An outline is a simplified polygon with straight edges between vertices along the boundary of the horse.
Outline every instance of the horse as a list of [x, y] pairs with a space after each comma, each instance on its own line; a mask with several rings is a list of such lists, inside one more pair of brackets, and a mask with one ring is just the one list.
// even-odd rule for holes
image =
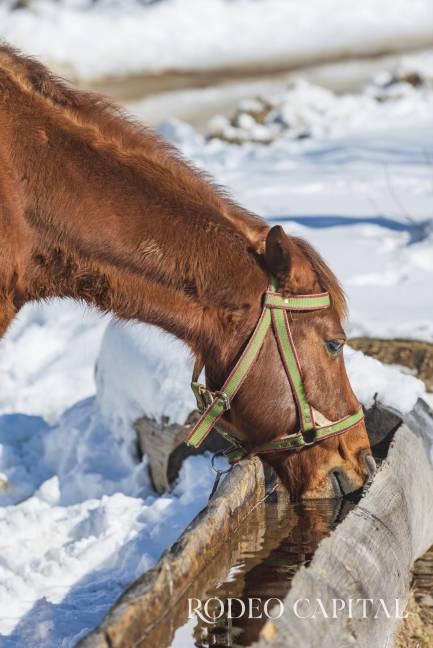
[[[342, 287], [326, 263], [306, 241], [286, 234], [280, 226], [270, 228], [264, 219], [242, 208], [223, 190], [181, 157], [180, 153], [149, 128], [132, 120], [111, 102], [97, 94], [80, 91], [55, 76], [39, 62], [2, 43], [0, 53], [0, 336], [26, 302], [64, 296], [83, 301], [122, 320], [135, 320], [155, 325], [182, 340], [206, 371], [206, 387], [216, 393], [237, 362], [257, 325], [271, 278], [277, 283], [279, 299], [328, 293], [329, 307], [318, 310], [295, 310], [285, 313], [309, 409], [325, 423], [352, 417], [360, 409], [346, 374], [342, 350], [346, 338], [343, 327], [347, 307]], [[360, 416], [348, 430], [300, 448], [266, 453], [265, 460], [273, 466], [293, 498], [340, 497], [362, 487], [371, 472], [373, 462], [364, 420]], [[288, 380], [275, 336], [268, 334], [233, 400], [221, 415], [221, 421], [232, 437], [251, 448], [290, 436], [300, 425], [299, 404]]]

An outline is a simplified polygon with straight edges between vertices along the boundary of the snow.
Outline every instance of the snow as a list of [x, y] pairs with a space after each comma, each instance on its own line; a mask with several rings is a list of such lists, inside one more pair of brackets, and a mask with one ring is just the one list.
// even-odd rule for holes
[[[72, 646], [98, 623], [127, 585], [152, 566], [205, 504], [214, 480], [208, 457], [192, 457], [185, 462], [173, 493], [158, 497], [151, 488], [147, 471], [147, 459], [138, 460], [132, 422], [144, 412], [159, 418], [164, 413], [181, 422], [194, 407], [188, 384], [193, 363], [189, 351], [177, 340], [152, 327], [135, 324], [121, 324], [70, 301], [55, 301], [25, 307], [0, 345], [4, 383], [9, 387], [2, 392], [0, 423], [0, 581], [0, 646], [30, 645], [34, 648], [52, 648]], [[94, 374], [95, 362], [97, 366], [96, 386]]]
[[[269, 96], [240, 102], [238, 111], [233, 124], [225, 116], [217, 116], [211, 120], [209, 127], [211, 134], [236, 143], [251, 141], [261, 143], [269, 143], [277, 138], [286, 137], [293, 139], [309, 137], [319, 138], [329, 136], [336, 136], [355, 131], [361, 127], [365, 131], [377, 131], [385, 126], [389, 129], [395, 122], [398, 127], [405, 118], [421, 120], [428, 119], [433, 110], [433, 70], [430, 70], [431, 78], [427, 77], [422, 87], [414, 87], [409, 83], [403, 81], [403, 62], [394, 79], [392, 74], [380, 75], [376, 82], [368, 84], [361, 93], [339, 95], [329, 90], [301, 79], [292, 82], [285, 91]], [[408, 69], [412, 73], [424, 65], [415, 65]]]
[[[348, 97], [322, 91], [332, 104], [332, 110], [326, 110], [326, 102], [318, 116], [321, 126], [316, 135], [296, 140], [284, 129], [267, 145], [248, 142], [238, 145], [215, 138], [210, 140], [194, 131], [187, 124], [171, 121], [161, 128], [194, 162], [215, 177], [218, 183], [228, 187], [240, 203], [265, 217], [273, 224], [281, 223], [289, 233], [307, 238], [320, 252], [341, 280], [349, 301], [350, 309], [349, 334], [389, 338], [397, 337], [433, 341], [433, 300], [429, 299], [433, 277], [433, 183], [431, 167], [433, 145], [432, 90], [427, 84], [419, 89], [406, 87], [391, 100], [377, 103], [368, 97], [371, 110], [365, 110], [365, 91], [349, 97], [350, 110], [346, 110]], [[287, 93], [266, 99], [287, 105], [290, 99], [292, 112], [297, 110], [300, 120], [313, 122], [317, 115], [311, 110], [322, 90], [303, 82]]]
[[[205, 504], [213, 482], [208, 457], [188, 458], [172, 493], [157, 497], [150, 486], [146, 458], [138, 458], [132, 422], [142, 414], [182, 423], [194, 405], [189, 385], [192, 368], [192, 356], [183, 344], [155, 328], [136, 323], [122, 324], [77, 303], [55, 301], [25, 306], [0, 344], [0, 563], [0, 643], [1, 647], [69, 648], [97, 624], [126, 586], [151, 566]], [[162, 130], [193, 161], [231, 189], [237, 200], [292, 233], [307, 238], [322, 254], [341, 279], [350, 301], [348, 333], [387, 337], [409, 337], [433, 341], [433, 304], [430, 295], [433, 276], [432, 171], [433, 125], [430, 88], [394, 87], [386, 101], [374, 99], [380, 83], [370, 84], [362, 93], [339, 96], [302, 81], [269, 99], [291, 124], [295, 117], [308, 126], [310, 137], [298, 140], [285, 127], [275, 132], [269, 145], [246, 142], [240, 145], [204, 137], [182, 122], [166, 123]], [[37, 2], [35, 12], [13, 12], [1, 26], [2, 33], [13, 28], [25, 42], [38, 19], [42, 32], [34, 32], [34, 47], [85, 74], [106, 73], [118, 60], [119, 70], [125, 69], [123, 22], [119, 26], [119, 40], [110, 40], [112, 58], [98, 60], [108, 43], [85, 44], [70, 58], [80, 28], [83, 36], [96, 15], [103, 31], [119, 14], [107, 0], [101, 8], [82, 13], [69, 2], [63, 3], [55, 15], [49, 2]], [[407, 413], [425, 392], [424, 385], [416, 378], [347, 348], [344, 357], [353, 389], [366, 407], [372, 404], [375, 393], [380, 401]], [[187, 0], [168, 1], [142, 10], [131, 1], [125, 24], [134, 19], [142, 30], [143, 54], [129, 65], [149, 65], [151, 43], [145, 37], [165, 12], [187, 7]], [[380, 32], [409, 33], [427, 8], [426, 2], [404, 3], [391, 3], [401, 10]], [[341, 32], [341, 42], [354, 33], [354, 18], [374, 23], [373, 4], [366, 2], [350, 8], [352, 18]], [[272, 1], [247, 5], [256, 18], [266, 5], [267, 21], [275, 21], [269, 5], [296, 16], [299, 2], [279, 3]], [[205, 65], [219, 27], [217, 23], [207, 42], [197, 45], [196, 64]], [[317, 25], [307, 10], [304, 24], [290, 25], [296, 38]], [[172, 41], [181, 38], [182, 21], [198, 19], [191, 10], [183, 15]], [[327, 1], [322, 5], [328, 9], [339, 7], [346, 20], [350, 5]], [[206, 6], [220, 12], [222, 1], [206, 0], [197, 11], [199, 16]], [[316, 48], [326, 46], [328, 25], [325, 20]], [[229, 55], [241, 56], [244, 41], [241, 36]], [[61, 22], [71, 17], [71, 34], [67, 39]], [[189, 61], [187, 49], [180, 49], [178, 65]], [[229, 4], [235, 18], [245, 0]], [[285, 25], [285, 49], [294, 46]], [[243, 119], [242, 127], [247, 133], [255, 125]], [[426, 76], [431, 67], [428, 57], [422, 59]], [[150, 22], [144, 28], [137, 16], [144, 15]], [[228, 60], [228, 52], [221, 51], [217, 62]], [[166, 66], [173, 49], [157, 65]], [[281, 44], [278, 33], [268, 48]], [[155, 33], [154, 48], [164, 35]], [[244, 105], [245, 116], [255, 106]]]
[[130, 428], [131, 423], [144, 413], [149, 417], [160, 420], [162, 416], [169, 417], [171, 422], [183, 424], [195, 405], [195, 400], [192, 392], [189, 388], [194, 363], [194, 359], [183, 343], [158, 328], [134, 323], [111, 324], [106, 330], [98, 360], [96, 375], [98, 403], [102, 414], [113, 428], [119, 429], [124, 436]]
[[367, 408], [372, 406], [374, 402], [374, 396], [377, 395], [377, 400], [384, 405], [398, 410], [403, 413], [409, 412], [414, 406], [418, 398], [423, 398], [425, 394], [425, 387], [422, 381], [401, 371], [396, 367], [385, 365], [374, 359], [364, 355], [361, 351], [356, 351], [347, 346], [345, 350], [345, 363], [351, 385], [359, 400]]
[[11, 2], [3, 2], [0, 8], [0, 37], [81, 79], [148, 72], [157, 73], [166, 70], [199, 70], [241, 66], [262, 67], [267, 64], [290, 67], [345, 54], [369, 54], [431, 42], [433, 10], [430, 0], [364, 0], [358, 3], [349, 3], [344, 0], [301, 0], [256, 2], [251, 0], [168, 0], [147, 5], [140, 2], [97, 2], [32, 0], [30, 9], [10, 10]]
[[167, 544], [172, 543], [198, 510], [204, 506], [212, 481], [206, 457], [192, 457], [183, 466], [179, 483], [171, 495], [156, 497], [151, 493], [140, 498], [118, 492], [93, 499], [90, 494], [81, 502], [69, 504], [64, 503], [58, 475], [46, 480], [34, 495], [18, 506], [0, 508], [0, 550], [2, 557], [0, 568], [1, 633], [5, 635], [0, 642], [3, 647], [27, 645], [42, 647], [72, 646], [98, 622], [127, 585], [152, 566]]
[[55, 302], [27, 305], [20, 311], [11, 327], [0, 341], [0, 414], [17, 412], [42, 416], [48, 421], [54, 421], [68, 407], [80, 400], [94, 393], [93, 366], [96, 360], [102, 335], [109, 319], [94, 311], [68, 300]]
[[[207, 457], [191, 457], [183, 465], [178, 482], [172, 493], [157, 497], [149, 484], [146, 457], [140, 462], [133, 452], [129, 443], [132, 430], [125, 427], [125, 438], [117, 427], [108, 425], [95, 396], [73, 405], [51, 428], [41, 417], [10, 413], [0, 417], [0, 472], [7, 486], [0, 496], [0, 629], [2, 646], [31, 645], [35, 648], [70, 646], [97, 624], [126, 586], [154, 564], [166, 546], [173, 542], [205, 504], [214, 479]], [[118, 348], [116, 356], [120, 360], [121, 352]], [[138, 345], [143, 343], [137, 335]]]

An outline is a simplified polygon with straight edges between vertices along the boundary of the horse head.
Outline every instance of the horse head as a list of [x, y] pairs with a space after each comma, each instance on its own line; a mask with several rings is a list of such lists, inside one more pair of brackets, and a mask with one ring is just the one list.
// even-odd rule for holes
[[341, 496], [361, 488], [374, 467], [361, 407], [351, 388], [345, 368], [343, 350], [346, 338], [343, 326], [346, 310], [344, 294], [335, 276], [314, 249], [303, 240], [287, 236], [279, 225], [268, 231], [260, 262], [277, 287], [266, 290], [265, 298], [256, 295], [256, 306], [249, 309], [242, 326], [238, 326], [238, 338], [244, 339], [227, 369], [230, 377], [223, 376], [223, 370], [207, 365], [208, 388], [201, 392], [206, 401], [202, 417], [190, 436], [190, 442], [199, 441], [200, 434], [207, 433], [214, 424], [212, 418], [221, 419], [222, 428], [234, 442], [231, 459], [259, 453], [274, 467], [292, 496], [305, 499]]

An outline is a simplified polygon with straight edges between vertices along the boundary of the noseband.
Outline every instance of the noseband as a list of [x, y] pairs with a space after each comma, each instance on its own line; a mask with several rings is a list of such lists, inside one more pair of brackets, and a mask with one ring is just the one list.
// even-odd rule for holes
[[[224, 413], [230, 409], [231, 402], [246, 378], [257, 357], [270, 328], [276, 338], [281, 359], [292, 390], [298, 413], [300, 429], [293, 433], [251, 448], [229, 433], [218, 428], [218, 432], [232, 444], [225, 454], [230, 463], [235, 463], [248, 455], [258, 455], [286, 451], [296, 451], [313, 445], [325, 439], [342, 434], [359, 423], [364, 417], [361, 405], [356, 413], [331, 422], [313, 408], [306, 397], [301, 370], [286, 311], [315, 311], [330, 307], [330, 297], [328, 292], [311, 295], [296, 295], [285, 297], [273, 285], [265, 292], [261, 315], [247, 345], [221, 389], [213, 392], [197, 381], [203, 367], [197, 363], [194, 368], [191, 386], [197, 401], [197, 406], [201, 414], [186, 440], [186, 444], [198, 448]], [[318, 425], [317, 418], [325, 420], [325, 425]]]

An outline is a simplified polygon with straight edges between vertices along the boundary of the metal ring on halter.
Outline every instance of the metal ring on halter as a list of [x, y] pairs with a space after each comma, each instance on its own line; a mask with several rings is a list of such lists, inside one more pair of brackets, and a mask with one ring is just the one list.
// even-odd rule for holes
[[228, 466], [230, 467], [224, 470], [221, 470], [216, 467], [214, 463], [216, 458], [220, 456], [226, 456], [221, 451], [216, 453], [212, 456], [211, 463], [212, 470], [216, 473], [215, 480], [211, 492], [209, 496], [208, 501], [210, 501], [217, 489], [222, 476], [232, 470], [233, 466]]
[[221, 475], [230, 472], [233, 466], [229, 466], [227, 469], [223, 470], [217, 468], [214, 463], [216, 458], [221, 457], [225, 457], [225, 456], [224, 452], [220, 451], [215, 453], [214, 453], [211, 460], [211, 464], [212, 470], [216, 473]]

